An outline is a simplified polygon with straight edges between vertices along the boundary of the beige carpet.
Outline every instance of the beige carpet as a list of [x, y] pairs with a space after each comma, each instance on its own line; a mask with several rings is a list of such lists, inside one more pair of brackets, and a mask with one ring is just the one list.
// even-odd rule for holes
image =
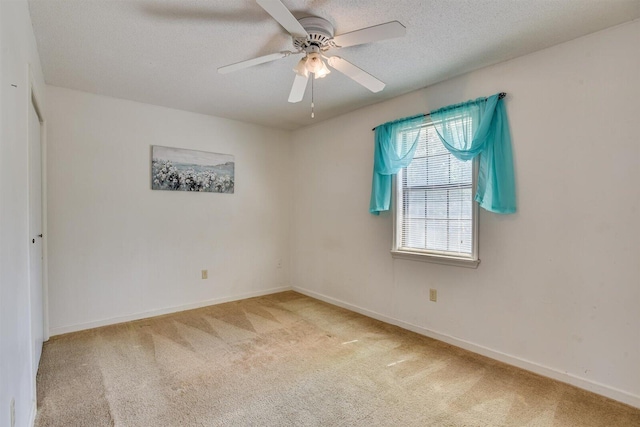
[[640, 426], [640, 410], [512, 367], [324, 303], [293, 292], [283, 293], [55, 337], [45, 344], [38, 379], [38, 426], [414, 426]]

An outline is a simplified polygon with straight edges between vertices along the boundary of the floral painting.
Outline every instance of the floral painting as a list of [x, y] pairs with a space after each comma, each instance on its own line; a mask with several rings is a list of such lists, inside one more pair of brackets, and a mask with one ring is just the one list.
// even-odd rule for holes
[[152, 146], [152, 163], [151, 178], [153, 190], [166, 190], [223, 193], [234, 193], [234, 156], [230, 155], [183, 149], [158, 146]]

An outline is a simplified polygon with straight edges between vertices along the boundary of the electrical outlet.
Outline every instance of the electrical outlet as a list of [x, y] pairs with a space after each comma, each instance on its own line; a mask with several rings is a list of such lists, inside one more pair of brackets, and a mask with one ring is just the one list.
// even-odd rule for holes
[[12, 398], [10, 404], [10, 425], [11, 427], [15, 427], [15, 400], [16, 399]]
[[208, 270], [203, 270], [201, 271], [202, 279], [208, 279]]
[[435, 302], [437, 302], [437, 290], [435, 289], [430, 289], [429, 293], [429, 297], [430, 301]]

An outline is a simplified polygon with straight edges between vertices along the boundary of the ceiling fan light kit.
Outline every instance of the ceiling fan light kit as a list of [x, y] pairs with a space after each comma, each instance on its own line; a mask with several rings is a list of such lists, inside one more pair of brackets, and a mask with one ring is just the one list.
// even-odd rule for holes
[[257, 3], [291, 34], [294, 51], [284, 51], [244, 61], [218, 68], [219, 73], [224, 74], [284, 58], [293, 54], [304, 54], [294, 69], [295, 77], [288, 101], [292, 103], [300, 102], [304, 97], [310, 73], [314, 73], [314, 79], [323, 78], [331, 72], [327, 65], [340, 72], [371, 91], [375, 93], [384, 89], [385, 85], [382, 81], [344, 59], [336, 56], [328, 56], [324, 54], [330, 50], [404, 36], [407, 30], [398, 20], [366, 28], [335, 36], [333, 27], [329, 21], [320, 17], [312, 16], [296, 19], [280, 0], [256, 0]]
[[305, 57], [301, 58], [296, 66], [293, 70], [298, 76], [308, 77], [309, 75], [309, 71], [306, 66], [307, 59], [306, 55]]
[[[305, 57], [301, 59], [297, 66], [294, 70], [297, 74], [306, 76], [307, 78], [309, 73], [314, 73], [314, 79], [323, 78], [330, 73], [330, 71], [319, 53], [312, 52], [314, 53], [308, 53]], [[305, 68], [301, 71], [301, 68]]]

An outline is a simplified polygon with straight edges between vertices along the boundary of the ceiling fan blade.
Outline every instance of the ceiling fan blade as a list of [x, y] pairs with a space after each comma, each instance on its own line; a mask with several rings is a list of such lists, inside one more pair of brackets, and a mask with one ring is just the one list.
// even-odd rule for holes
[[292, 53], [287, 51], [283, 51], [251, 59], [218, 68], [218, 73], [225, 74], [268, 62], [274, 61], [285, 57], [290, 55]]
[[256, 2], [278, 22], [283, 27], [294, 37], [308, 37], [308, 33], [280, 0], [256, 0]]
[[352, 79], [366, 88], [375, 93], [380, 92], [386, 85], [375, 77], [349, 62], [339, 57], [336, 56], [327, 58], [329, 65]]
[[289, 97], [288, 102], [292, 103], [296, 103], [302, 101], [305, 93], [309, 77], [307, 76], [296, 74], [296, 75]]
[[345, 47], [368, 43], [387, 39], [406, 36], [406, 29], [399, 21], [392, 21], [390, 22], [370, 27], [335, 36], [333, 40], [338, 47]]

